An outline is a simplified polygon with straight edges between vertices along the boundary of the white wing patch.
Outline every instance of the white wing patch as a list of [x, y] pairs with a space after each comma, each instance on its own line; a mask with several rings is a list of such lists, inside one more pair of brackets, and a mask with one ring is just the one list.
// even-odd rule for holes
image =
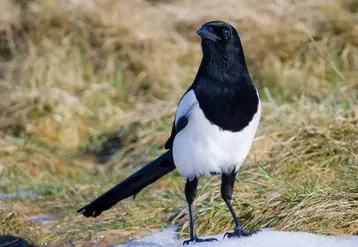
[[195, 94], [193, 90], [190, 90], [183, 96], [178, 106], [175, 117], [175, 125], [177, 125], [177, 121], [183, 116], [189, 116], [192, 111], [194, 107], [194, 106], [198, 104]]
[[261, 107], [259, 102], [258, 110], [249, 125], [239, 132], [224, 131], [207, 120], [197, 101], [194, 91], [190, 90], [184, 96], [180, 102], [177, 110], [175, 124], [180, 117], [186, 115], [188, 118], [188, 123], [185, 128], [175, 135], [173, 146], [173, 154], [174, 162], [180, 174], [190, 179], [204, 175], [209, 175], [213, 172], [218, 173], [228, 173], [234, 170], [238, 170], [247, 156], [252, 144], [259, 122], [261, 114]]

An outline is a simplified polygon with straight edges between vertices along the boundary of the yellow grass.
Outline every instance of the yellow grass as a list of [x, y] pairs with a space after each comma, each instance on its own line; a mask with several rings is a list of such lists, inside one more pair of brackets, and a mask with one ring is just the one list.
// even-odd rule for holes
[[[200, 41], [195, 32], [205, 21], [217, 19], [228, 21], [236, 27], [240, 34], [252, 77], [263, 101], [263, 119], [250, 156], [240, 172], [235, 193], [234, 205], [246, 228], [255, 229], [267, 226], [285, 230], [301, 230], [329, 234], [355, 234], [358, 230], [358, 189], [357, 185], [358, 163], [358, 5], [352, 0], [285, 1], [183, 0], [178, 1], [56, 0], [42, 1], [2, 0], [0, 7], [0, 192], [9, 193], [20, 190], [30, 190], [42, 194], [41, 198], [12, 199], [0, 200], [0, 234], [15, 234], [40, 243], [58, 243], [69, 240], [80, 245], [96, 243], [101, 246], [112, 244], [159, 229], [168, 224], [179, 223], [181, 236], [187, 236], [187, 212], [182, 192], [184, 180], [176, 174], [170, 175], [148, 189], [134, 201], [128, 200], [96, 219], [85, 219], [75, 214], [75, 210], [162, 152], [164, 143], [169, 135], [176, 103], [195, 76], [201, 57]], [[225, 231], [232, 226], [230, 216], [220, 198], [217, 177], [209, 187], [210, 178], [202, 180], [197, 202], [198, 212], [197, 216], [199, 233]], [[85, 152], [99, 145], [106, 137], [106, 133], [119, 130], [122, 140], [122, 148], [105, 165], [96, 165], [92, 155]], [[29, 218], [40, 213], [57, 214], [56, 219], [44, 224], [32, 223]]]

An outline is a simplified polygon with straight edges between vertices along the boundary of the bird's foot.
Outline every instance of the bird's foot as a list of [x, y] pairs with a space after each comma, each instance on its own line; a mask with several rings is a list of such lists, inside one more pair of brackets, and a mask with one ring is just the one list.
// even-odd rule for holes
[[210, 238], [204, 239], [198, 238], [196, 235], [195, 237], [190, 239], [191, 240], [187, 240], [183, 242], [183, 245], [187, 245], [197, 243], [206, 242], [219, 241], [215, 238]]
[[247, 237], [257, 233], [259, 230], [258, 231], [254, 231], [248, 232], [244, 231], [242, 227], [240, 227], [236, 228], [233, 232], [229, 232], [225, 233], [224, 238], [231, 238], [235, 237], [238, 238], [243, 237]]

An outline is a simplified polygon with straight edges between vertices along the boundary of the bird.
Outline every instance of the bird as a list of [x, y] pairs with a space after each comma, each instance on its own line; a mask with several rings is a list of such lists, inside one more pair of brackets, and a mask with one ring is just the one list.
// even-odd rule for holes
[[176, 169], [186, 180], [184, 191], [189, 213], [190, 233], [190, 239], [183, 241], [184, 245], [194, 243], [218, 241], [214, 238], [199, 238], [195, 231], [194, 202], [197, 192], [198, 181], [201, 176], [221, 175], [221, 196], [231, 214], [235, 227], [233, 231], [225, 233], [224, 238], [243, 237], [250, 236], [257, 231], [246, 232], [240, 223], [231, 203], [236, 175], [247, 156], [254, 140], [259, 124], [261, 116], [261, 105], [258, 91], [252, 82], [246, 62], [244, 52], [239, 34], [231, 24], [223, 21], [211, 21], [202, 25], [196, 32], [201, 37], [202, 59], [196, 75], [191, 85], [185, 92], [179, 101], [175, 114], [171, 133], [164, 145], [166, 151], [160, 156], [82, 208], [77, 211], [87, 217], [96, 217], [122, 200], [131, 196], [135, 197], [141, 190]]

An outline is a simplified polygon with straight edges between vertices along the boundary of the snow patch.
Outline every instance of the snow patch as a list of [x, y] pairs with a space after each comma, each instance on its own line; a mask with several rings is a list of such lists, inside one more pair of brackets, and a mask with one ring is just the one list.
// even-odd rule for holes
[[30, 221], [37, 223], [45, 223], [52, 220], [56, 219], [56, 215], [40, 214], [38, 215], [37, 215], [30, 217]]
[[[235, 239], [223, 239], [223, 234], [215, 236], [206, 236], [206, 238], [211, 237], [216, 237], [219, 241], [207, 243], [201, 243], [193, 245], [196, 247], [261, 247], [358, 247], [358, 236], [328, 236], [315, 234], [304, 232], [283, 232], [270, 229], [265, 229], [250, 237]], [[183, 246], [183, 240], [178, 240], [176, 237], [175, 227], [170, 227], [165, 229], [161, 232], [157, 232], [143, 238], [134, 240], [117, 245], [113, 245], [112, 247], [176, 247]]]
[[32, 191], [18, 190], [18, 191], [11, 193], [6, 193], [0, 192], [0, 200], [3, 200], [17, 198], [24, 198], [22, 199], [28, 198], [32, 198], [32, 199], [40, 197], [40, 194]]

